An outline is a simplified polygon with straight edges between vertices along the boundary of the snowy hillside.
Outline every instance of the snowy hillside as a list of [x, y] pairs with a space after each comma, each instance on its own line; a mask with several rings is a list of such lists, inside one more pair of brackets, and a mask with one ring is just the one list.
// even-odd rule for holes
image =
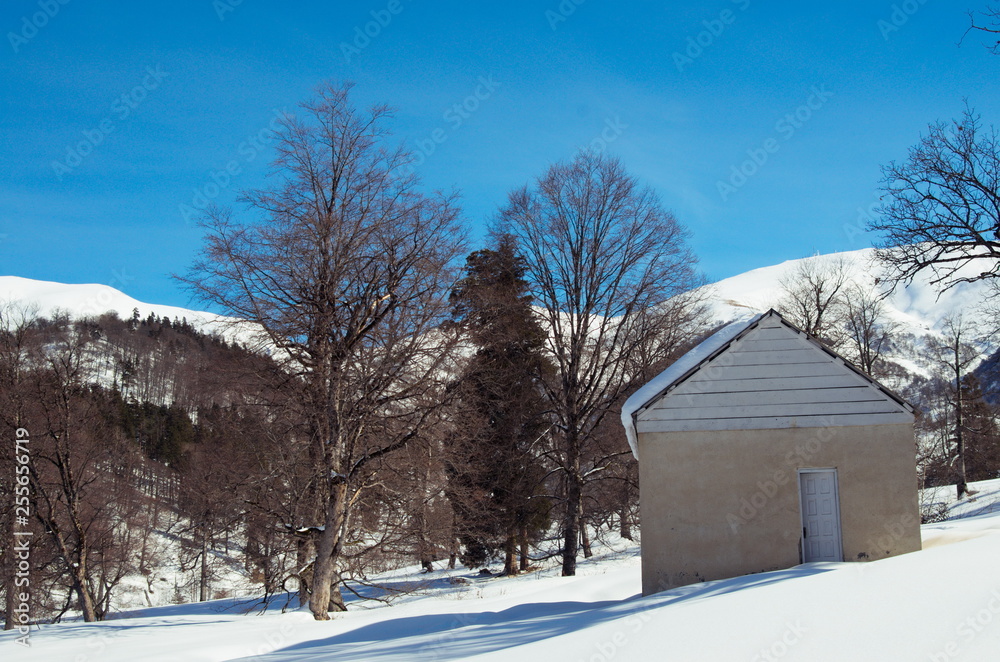
[[[804, 263], [821, 266], [834, 264], [841, 259], [845, 262], [851, 283], [868, 288], [878, 288], [881, 282], [881, 269], [874, 259], [874, 249], [829, 254], [789, 261], [773, 266], [761, 268], [719, 281], [709, 286], [712, 315], [717, 322], [727, 322], [751, 312], [765, 312], [779, 302], [783, 295], [782, 282], [793, 277], [797, 269]], [[939, 325], [946, 316], [963, 311], [971, 312], [970, 303], [983, 300], [986, 286], [982, 283], [965, 284], [948, 291], [938, 297], [936, 289], [927, 282], [927, 278], [920, 278], [908, 286], [898, 288], [887, 301], [887, 314], [902, 326], [901, 330], [918, 336]], [[975, 268], [969, 268], [970, 274], [978, 273]]]
[[[141, 302], [109, 286], [96, 284], [72, 285], [0, 275], [0, 303], [9, 301], [36, 305], [41, 315], [49, 315], [56, 310], [68, 311], [72, 317], [96, 315], [113, 310], [123, 319], [130, 318], [134, 309], [138, 309], [142, 318], [152, 313], [160, 317], [183, 318], [194, 324], [218, 328], [220, 321], [225, 319], [211, 313]], [[746, 316], [747, 312], [760, 313], [776, 306], [782, 297], [782, 282], [793, 275], [802, 263], [829, 265], [844, 259], [851, 282], [859, 285], [877, 287], [881, 272], [873, 260], [873, 248], [787, 261], [777, 265], [757, 269], [719, 281], [705, 288], [713, 320], [720, 323]], [[902, 326], [901, 330], [918, 336], [937, 326], [945, 316], [968, 309], [970, 302], [982, 300], [986, 287], [981, 283], [963, 285], [938, 296], [934, 288], [924, 278], [897, 290], [888, 300], [888, 314]]]
[[228, 339], [251, 340], [249, 326], [242, 324], [234, 324], [235, 320], [211, 313], [170, 306], [141, 302], [110, 286], [97, 284], [67, 284], [29, 279], [13, 276], [0, 276], [0, 305], [13, 304], [26, 309], [33, 309], [38, 315], [50, 317], [57, 312], [64, 312], [74, 319], [101, 315], [108, 312], [114, 312], [122, 319], [130, 319], [136, 309], [143, 320], [151, 314], [159, 317], [181, 320], [185, 319], [196, 328], [205, 333], [222, 335]]
[[0, 276], [0, 303], [7, 302], [35, 306], [39, 315], [50, 316], [57, 311], [65, 311], [73, 318], [97, 316], [113, 310], [121, 319], [131, 318], [136, 308], [143, 319], [152, 313], [158, 317], [186, 319], [192, 324], [212, 327], [224, 318], [211, 313], [195, 311], [182, 308], [141, 302], [110, 286], [97, 284], [67, 284], [35, 280], [13, 276]]
[[[899, 392], [906, 393], [915, 378], [928, 378], [937, 371], [927, 341], [939, 338], [944, 319], [963, 315], [966, 321], [979, 321], [982, 317], [979, 306], [987, 297], [987, 285], [983, 282], [962, 284], [938, 295], [937, 287], [928, 282], [930, 276], [922, 275], [906, 286], [899, 286], [884, 302], [884, 314], [887, 322], [893, 325], [892, 339], [883, 357], [888, 363], [896, 366], [892, 374], [880, 376], [886, 385]], [[846, 289], [857, 287], [864, 291], [880, 294], [886, 289], [881, 266], [876, 262], [874, 248], [787, 261], [777, 265], [757, 269], [719, 281], [704, 288], [712, 320], [717, 325], [744, 318], [749, 314], [765, 312], [771, 308], [782, 309], [781, 302], [786, 295], [784, 284], [794, 282], [796, 274], [803, 268], [819, 273], [834, 270], [842, 264], [847, 277]], [[997, 349], [996, 342], [979, 347], [984, 360]], [[973, 267], [966, 267], [967, 275], [975, 275], [979, 272]]]
[[[161, 317], [186, 319], [202, 332], [221, 334], [229, 340], [256, 345], [262, 342], [252, 326], [209, 313], [175, 307], [143, 303], [111, 287], [103, 285], [70, 285], [0, 275], [0, 304], [7, 302], [36, 307], [41, 315], [50, 315], [57, 310], [66, 311], [74, 318], [114, 311], [123, 319], [130, 318], [136, 308], [143, 319], [151, 313]], [[719, 325], [779, 307], [784, 294], [783, 284], [794, 279], [796, 272], [804, 266], [822, 270], [842, 262], [850, 283], [868, 290], [880, 290], [880, 267], [874, 261], [874, 248], [787, 261], [777, 265], [756, 269], [703, 287], [712, 322]], [[986, 286], [982, 283], [963, 284], [938, 296], [936, 289], [924, 277], [905, 287], [899, 287], [886, 301], [886, 315], [896, 326], [894, 336], [897, 342], [887, 352], [885, 358], [903, 370], [902, 374], [886, 379], [891, 388], [905, 390], [910, 375], [925, 377], [930, 375], [929, 353], [920, 345], [939, 327], [946, 316], [962, 312], [974, 316], [978, 313], [972, 304], [984, 300]], [[987, 347], [984, 351], [993, 352], [997, 347]]]
[[951, 505], [949, 521], [923, 526], [924, 550], [872, 563], [808, 564], [773, 572], [694, 585], [641, 598], [638, 546], [615, 545], [580, 565], [578, 577], [562, 578], [555, 567], [512, 578], [484, 578], [466, 570], [439, 570], [428, 576], [415, 567], [379, 578], [392, 587], [418, 589], [396, 600], [393, 606], [353, 601], [351, 611], [328, 622], [314, 622], [308, 612], [272, 610], [264, 615], [238, 615], [231, 600], [153, 608], [103, 623], [44, 625], [31, 631], [30, 649], [15, 645], [16, 631], [0, 634], [3, 660], [201, 661], [242, 660], [297, 662], [328, 660], [681, 660], [714, 661], [743, 660], [873, 661], [994, 660], [1000, 647], [1000, 590], [992, 579], [1000, 549], [1000, 479], [971, 485], [976, 496]]

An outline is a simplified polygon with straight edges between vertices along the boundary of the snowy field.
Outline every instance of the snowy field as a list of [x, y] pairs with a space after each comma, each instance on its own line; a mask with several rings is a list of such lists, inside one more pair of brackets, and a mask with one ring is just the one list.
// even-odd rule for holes
[[580, 565], [579, 577], [561, 579], [554, 567], [513, 578], [483, 578], [467, 570], [441, 570], [427, 576], [415, 568], [383, 577], [391, 587], [411, 589], [390, 606], [354, 600], [350, 611], [324, 623], [315, 623], [307, 612], [274, 610], [262, 615], [242, 615], [227, 601], [153, 608], [100, 624], [66, 623], [32, 629], [29, 649], [15, 644], [16, 633], [0, 633], [0, 660], [40, 660], [64, 662], [266, 660], [270, 662], [318, 660], [508, 660], [527, 661], [690, 660], [850, 660], [895, 661], [998, 660], [1000, 652], [1000, 479], [971, 485], [977, 494], [954, 504], [950, 488], [926, 496], [948, 502], [948, 521], [923, 526], [924, 551], [871, 563], [807, 564], [786, 570], [695, 585], [641, 598], [638, 546], [606, 545], [600, 554]]

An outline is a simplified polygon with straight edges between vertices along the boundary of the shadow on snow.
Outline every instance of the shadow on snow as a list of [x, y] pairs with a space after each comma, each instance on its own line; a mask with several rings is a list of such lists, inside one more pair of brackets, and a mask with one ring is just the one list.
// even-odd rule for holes
[[344, 633], [299, 643], [251, 659], [297, 661], [329, 659], [346, 660], [366, 660], [386, 658], [449, 660], [511, 648], [641, 614], [650, 609], [668, 608], [674, 604], [708, 598], [818, 574], [838, 568], [841, 564], [806, 564], [789, 569], [687, 586], [643, 598], [637, 595], [623, 601], [527, 603], [496, 612], [472, 612], [403, 617], [362, 626]]

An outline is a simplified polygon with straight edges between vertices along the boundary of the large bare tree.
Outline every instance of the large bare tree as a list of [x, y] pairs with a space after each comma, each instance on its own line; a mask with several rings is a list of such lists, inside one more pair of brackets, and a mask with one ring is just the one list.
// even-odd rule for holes
[[338, 588], [353, 508], [386, 455], [403, 447], [437, 416], [437, 387], [447, 347], [443, 333], [435, 331], [448, 312], [447, 295], [454, 278], [454, 261], [464, 250], [458, 212], [453, 196], [419, 194], [413, 174], [406, 174], [411, 156], [401, 148], [389, 147], [386, 125], [392, 113], [382, 105], [360, 112], [349, 99], [350, 86], [325, 85], [310, 102], [302, 103], [300, 116], [285, 117], [277, 134], [272, 186], [245, 194], [246, 219], [237, 223], [233, 210], [213, 208], [204, 220], [207, 236], [205, 249], [185, 281], [197, 296], [235, 316], [258, 324], [296, 378], [289, 387], [297, 389], [295, 401], [307, 423], [314, 499], [313, 521], [299, 522], [295, 529], [313, 535], [314, 555], [310, 586], [310, 609], [317, 620], [329, 619], [328, 611], [345, 608]]
[[[554, 165], [534, 183], [513, 191], [496, 221], [496, 231], [514, 236], [525, 261], [527, 280], [549, 332], [548, 348], [555, 374], [545, 385], [555, 420], [556, 446], [551, 456], [563, 474], [565, 489], [563, 576], [575, 575], [583, 510], [582, 495], [587, 480], [604, 468], [588, 462], [595, 430], [638, 373], [635, 358], [657, 345], [676, 343], [678, 328], [696, 326], [695, 306], [684, 294], [700, 283], [695, 258], [686, 243], [687, 232], [648, 187], [641, 186], [614, 157], [585, 151], [570, 161]], [[669, 347], [659, 347], [661, 355], [669, 353]]]
[[983, 128], [979, 115], [968, 107], [960, 120], [930, 124], [929, 131], [911, 151], [905, 163], [893, 162], [883, 168], [882, 190], [884, 202], [878, 210], [880, 216], [869, 223], [869, 229], [883, 235], [876, 255], [887, 268], [891, 284], [908, 283], [921, 272], [929, 274], [931, 283], [942, 292], [965, 282], [997, 279], [1000, 275], [1000, 145], [995, 128]]

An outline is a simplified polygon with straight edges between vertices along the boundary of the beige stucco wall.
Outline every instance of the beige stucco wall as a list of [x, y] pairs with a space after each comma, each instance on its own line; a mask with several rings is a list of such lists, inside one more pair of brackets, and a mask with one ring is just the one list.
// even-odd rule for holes
[[784, 568], [800, 564], [801, 522], [797, 470], [801, 468], [837, 468], [844, 561], [875, 560], [920, 549], [920, 538], [913, 425], [907, 424], [855, 427], [707, 432], [643, 432], [640, 424], [638, 438], [641, 510], [643, 594], [649, 594], [686, 584]]

